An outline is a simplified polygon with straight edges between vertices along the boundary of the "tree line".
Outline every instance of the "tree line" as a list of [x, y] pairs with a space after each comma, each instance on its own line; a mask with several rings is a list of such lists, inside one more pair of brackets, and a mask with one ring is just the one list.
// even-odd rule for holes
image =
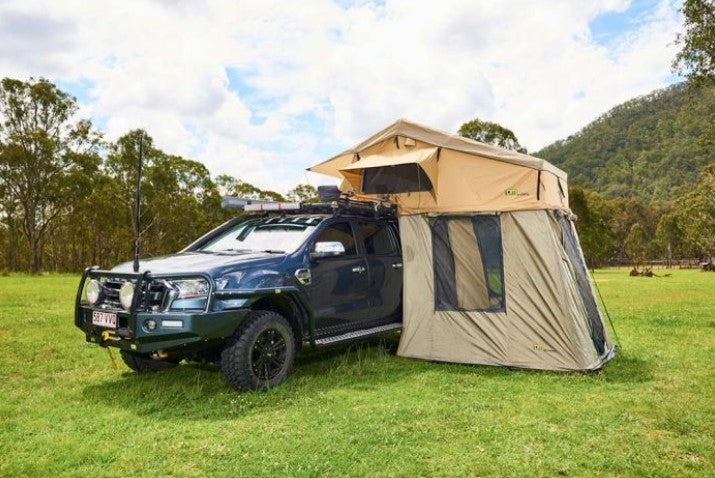
[[[0, 86], [0, 271], [77, 271], [90, 264], [109, 266], [128, 259], [132, 255], [139, 140], [143, 137], [144, 169], [142, 182], [141, 231], [142, 256], [148, 257], [176, 252], [197, 237], [236, 214], [221, 207], [221, 196], [228, 195], [264, 199], [310, 202], [316, 200], [316, 189], [306, 184], [298, 185], [285, 196], [275, 191], [264, 190], [230, 175], [212, 176], [202, 163], [161, 151], [143, 130], [131, 130], [115, 141], [106, 141], [89, 120], [77, 118], [78, 107], [75, 99], [45, 79], [23, 81], [5, 78]], [[576, 186], [570, 188], [570, 207], [578, 217], [577, 228], [587, 261], [593, 267], [628, 260], [637, 264], [648, 259], [706, 258], [715, 254], [715, 163], [710, 159], [708, 165], [688, 177], [698, 178], [685, 186], [682, 193], [667, 201], [657, 201], [635, 194], [616, 196]], [[512, 131], [497, 124], [475, 119], [464, 124], [459, 132], [465, 136], [515, 150], [525, 151]], [[568, 147], [572, 142], [559, 142], [546, 150]], [[590, 138], [587, 131], [576, 138]]]
[[636, 198], [609, 198], [599, 193], [578, 187], [569, 188], [570, 209], [577, 215], [576, 225], [582, 248], [588, 264], [592, 267], [628, 262], [638, 266], [649, 260], [659, 259], [669, 264], [675, 260], [697, 258], [702, 261], [708, 260], [715, 255], [715, 163], [703, 168], [699, 180], [689, 190], [672, 201], [652, 204]]
[[0, 271], [77, 271], [91, 264], [110, 266], [128, 259], [132, 253], [139, 138], [143, 136], [144, 169], [142, 182], [141, 225], [142, 255], [146, 257], [176, 252], [202, 234], [236, 214], [221, 207], [221, 195], [228, 195], [275, 200], [310, 201], [315, 199], [315, 190], [309, 185], [298, 185], [285, 196], [274, 191], [263, 190], [230, 175], [212, 176], [202, 163], [167, 153], [155, 147], [152, 138], [140, 130], [131, 130], [115, 141], [105, 141], [102, 134], [88, 119], [77, 119], [78, 105], [74, 98], [45, 79], [20, 80], [4, 78], [0, 85]]
[[688, 83], [677, 84], [628, 101], [615, 107], [569, 138], [555, 142], [535, 154], [569, 172], [570, 208], [579, 216], [578, 227], [583, 249], [589, 263], [595, 265], [627, 261], [638, 264], [648, 259], [664, 259], [698, 258], [706, 261], [715, 254], [715, 112], [715, 83], [700, 81], [695, 86]]

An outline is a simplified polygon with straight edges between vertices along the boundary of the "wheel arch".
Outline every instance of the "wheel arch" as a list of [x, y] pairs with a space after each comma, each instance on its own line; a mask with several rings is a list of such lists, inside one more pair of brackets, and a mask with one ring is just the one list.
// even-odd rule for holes
[[250, 308], [255, 311], [262, 310], [272, 311], [281, 315], [288, 321], [293, 331], [296, 341], [296, 350], [300, 349], [304, 340], [306, 339], [307, 325], [307, 318], [299, 302], [289, 294], [273, 294], [264, 296], [258, 299], [251, 304]]

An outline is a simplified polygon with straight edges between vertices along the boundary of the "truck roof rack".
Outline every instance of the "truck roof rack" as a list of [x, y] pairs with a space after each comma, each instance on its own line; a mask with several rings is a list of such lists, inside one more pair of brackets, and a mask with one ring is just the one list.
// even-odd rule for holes
[[248, 212], [279, 212], [283, 214], [345, 214], [376, 218], [384, 218], [393, 219], [397, 217], [396, 206], [385, 201], [354, 199], [346, 195], [342, 195], [337, 200], [324, 203], [309, 203], [283, 202], [267, 200], [235, 197], [222, 197], [222, 207], [228, 209], [241, 209]]

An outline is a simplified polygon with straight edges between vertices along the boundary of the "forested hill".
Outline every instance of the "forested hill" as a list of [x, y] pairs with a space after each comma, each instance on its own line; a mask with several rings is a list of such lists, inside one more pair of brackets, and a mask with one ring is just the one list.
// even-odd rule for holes
[[681, 83], [630, 100], [612, 109], [574, 135], [551, 144], [535, 154], [564, 169], [569, 175], [569, 184], [594, 190], [610, 197], [627, 197], [656, 202], [672, 199], [688, 190], [688, 186], [696, 183], [700, 172], [705, 165], [715, 162], [715, 86], [690, 91]]

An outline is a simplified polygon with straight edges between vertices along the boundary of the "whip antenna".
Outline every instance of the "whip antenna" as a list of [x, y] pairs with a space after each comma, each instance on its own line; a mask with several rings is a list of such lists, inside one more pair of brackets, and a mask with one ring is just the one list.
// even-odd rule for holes
[[143, 164], [143, 149], [144, 133], [142, 130], [139, 140], [138, 169], [136, 187], [134, 233], [134, 255], [133, 270], [135, 273], [139, 271], [140, 241], [140, 213], [141, 191], [141, 183]]

